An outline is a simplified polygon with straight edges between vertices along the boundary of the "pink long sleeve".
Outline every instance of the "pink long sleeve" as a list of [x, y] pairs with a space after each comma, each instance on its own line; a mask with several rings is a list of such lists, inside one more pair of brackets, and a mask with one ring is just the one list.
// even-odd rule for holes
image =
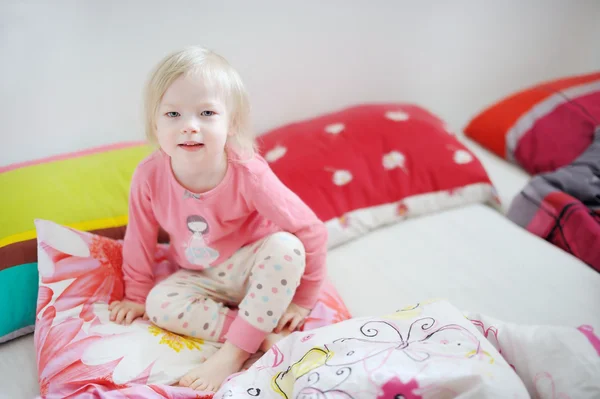
[[[168, 156], [158, 150], [139, 164], [132, 180], [129, 205], [129, 222], [126, 233], [123, 251], [123, 269], [126, 298], [142, 304], [155, 282], [155, 254], [159, 228], [165, 229], [171, 239], [167, 255], [170, 262], [187, 269], [202, 270], [224, 262], [239, 249], [278, 231], [286, 231], [297, 236], [305, 246], [306, 260], [305, 271], [293, 300], [297, 305], [311, 309], [316, 302], [319, 291], [326, 274], [325, 263], [327, 239], [326, 227], [306, 204], [277, 178], [263, 158], [258, 155], [248, 161], [229, 160], [227, 173], [222, 182], [212, 190], [199, 194], [191, 193], [181, 186], [173, 176]], [[209, 264], [197, 264], [193, 253], [187, 250], [199, 241], [218, 256]], [[193, 231], [190, 227], [190, 220], [203, 220], [207, 227], [203, 232]]]
[[283, 184], [267, 165], [265, 161], [261, 160], [263, 167], [256, 168], [253, 172], [253, 183], [249, 194], [251, 202], [257, 211], [264, 217], [277, 225], [283, 230], [296, 235], [305, 246], [306, 260], [305, 271], [292, 302], [307, 309], [312, 309], [316, 303], [321, 286], [326, 276], [326, 269], [327, 231], [325, 225], [305, 203], [293, 192]]
[[154, 285], [154, 256], [157, 244], [159, 225], [155, 218], [150, 197], [150, 191], [147, 181], [136, 171], [132, 179], [129, 202], [129, 220], [123, 244], [123, 264], [122, 268], [124, 280], [125, 299], [140, 303], [144, 303], [147, 295]]

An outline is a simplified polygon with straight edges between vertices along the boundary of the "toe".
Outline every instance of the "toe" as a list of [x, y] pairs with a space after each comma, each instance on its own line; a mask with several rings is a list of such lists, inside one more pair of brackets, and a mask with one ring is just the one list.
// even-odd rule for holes
[[207, 384], [206, 382], [200, 379], [197, 379], [189, 386], [193, 389], [198, 391], [202, 391], [206, 390]]
[[187, 387], [191, 387], [192, 384], [202, 378], [202, 374], [198, 372], [198, 369], [192, 369], [186, 374], [182, 377], [180, 381], [180, 385]]
[[191, 383], [190, 379], [188, 375], [184, 375], [186, 376], [182, 377], [179, 383], [179, 385], [186, 387], [189, 387]]

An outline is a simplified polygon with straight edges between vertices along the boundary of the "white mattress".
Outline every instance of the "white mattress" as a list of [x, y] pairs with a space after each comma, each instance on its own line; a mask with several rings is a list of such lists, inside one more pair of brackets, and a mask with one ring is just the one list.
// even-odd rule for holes
[[483, 313], [495, 318], [517, 323], [554, 324], [569, 326], [591, 324], [600, 330], [600, 274], [572, 256], [512, 223], [498, 212], [486, 206], [477, 204], [411, 220], [374, 231], [353, 242], [330, 251], [328, 258], [329, 275], [354, 316], [363, 316], [386, 312], [430, 298], [446, 298], [461, 309]]
[[[485, 313], [496, 318], [521, 323], [545, 323], [575, 326], [590, 324], [600, 329], [600, 275], [578, 260], [509, 222], [501, 214], [481, 205], [475, 205], [408, 221], [375, 231], [361, 238], [331, 250], [328, 256], [329, 274], [353, 315], [360, 316], [392, 311], [400, 307], [426, 299], [444, 297], [462, 309]], [[30, 399], [38, 395], [33, 335], [25, 337], [0, 345], [0, 398]], [[505, 211], [512, 199], [529, 180], [529, 176], [521, 170], [507, 163], [466, 138], [460, 138], [482, 162], [499, 192]]]
[[468, 147], [482, 163], [496, 188], [501, 199], [504, 212], [506, 212], [513, 198], [517, 195], [530, 179], [530, 175], [520, 168], [500, 158], [487, 150], [475, 142], [463, 136], [459, 136], [458, 139]]

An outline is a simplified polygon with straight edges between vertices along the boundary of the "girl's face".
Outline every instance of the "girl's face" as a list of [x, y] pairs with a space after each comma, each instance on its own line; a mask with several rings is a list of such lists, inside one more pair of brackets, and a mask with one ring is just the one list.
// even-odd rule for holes
[[229, 116], [224, 102], [216, 91], [205, 85], [202, 79], [191, 74], [184, 74], [175, 80], [165, 92], [159, 105], [156, 120], [156, 131], [158, 143], [163, 151], [170, 156], [177, 165], [195, 170], [199, 167], [209, 168], [218, 166], [222, 159], [229, 131]]
[[189, 229], [195, 232], [202, 232], [206, 230], [207, 226], [206, 222], [200, 221], [189, 222], [188, 225]]

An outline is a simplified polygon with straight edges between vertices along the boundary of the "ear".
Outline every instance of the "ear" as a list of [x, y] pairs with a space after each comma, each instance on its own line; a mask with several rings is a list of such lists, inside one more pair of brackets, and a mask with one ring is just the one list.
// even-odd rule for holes
[[232, 137], [236, 135], [238, 130], [238, 125], [237, 120], [238, 119], [233, 116], [230, 116], [228, 126], [228, 131], [227, 135], [228, 137]]
[[237, 133], [237, 128], [234, 122], [235, 121], [232, 121], [229, 126], [229, 127], [227, 135], [228, 137], [232, 137], [236, 135]]

